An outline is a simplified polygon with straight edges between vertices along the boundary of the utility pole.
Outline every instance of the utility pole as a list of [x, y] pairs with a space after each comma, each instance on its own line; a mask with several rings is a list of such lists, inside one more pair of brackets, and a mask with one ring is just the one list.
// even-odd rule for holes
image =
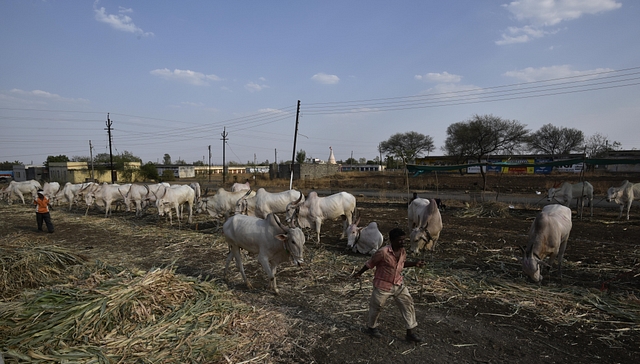
[[300, 101], [299, 99], [297, 102], [297, 106], [296, 119], [294, 136], [293, 151], [292, 159], [291, 163], [290, 180], [290, 190], [292, 189], [292, 185], [294, 174], [294, 166], [295, 160], [296, 146], [298, 130], [299, 121]]
[[225, 157], [225, 151], [228, 133], [226, 131], [226, 127], [223, 128], [223, 133], [221, 133], [222, 138], [221, 139], [223, 142], [223, 186], [226, 182], [226, 175], [228, 170], [227, 169]]
[[208, 148], [209, 157], [208, 164], [208, 181], [210, 184], [211, 180], [211, 145], [209, 145]]
[[107, 128], [105, 130], [109, 131], [108, 132], [109, 143], [110, 159], [111, 182], [113, 184], [117, 180], [117, 176], [113, 166], [112, 144], [112, 137], [111, 130], [112, 122], [109, 117], [109, 113], [108, 112], [106, 124]]
[[89, 140], [90, 152], [91, 174], [90, 173], [91, 181], [92, 182], [94, 182], [94, 167], [92, 150], [93, 150], [92, 144], [91, 140]]

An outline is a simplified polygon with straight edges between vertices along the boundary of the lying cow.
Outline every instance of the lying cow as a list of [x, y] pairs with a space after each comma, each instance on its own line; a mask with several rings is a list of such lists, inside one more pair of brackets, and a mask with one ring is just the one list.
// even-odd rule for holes
[[626, 180], [618, 187], [610, 187], [607, 192], [607, 201], [609, 202], [614, 201], [615, 203], [620, 205], [620, 212], [618, 218], [619, 219], [622, 217], [623, 211], [626, 207], [627, 212], [626, 215], [626, 219], [629, 220], [630, 209], [634, 199], [640, 199], [640, 183], [635, 184]]
[[275, 278], [277, 266], [282, 263], [292, 259], [299, 267], [303, 262], [303, 248], [305, 241], [305, 236], [301, 229], [296, 227], [288, 227], [281, 224], [277, 216], [272, 213], [264, 219], [238, 214], [230, 217], [223, 225], [223, 231], [230, 251], [227, 257], [224, 272], [225, 281], [231, 259], [235, 258], [236, 265], [242, 276], [244, 281], [248, 288], [253, 288], [246, 277], [241, 258], [240, 249], [244, 249], [251, 254], [256, 254], [257, 258], [270, 280], [270, 286], [277, 295], [279, 293]]
[[[562, 185], [553, 187], [548, 192], [548, 201], [556, 200], [564, 205], [564, 206], [569, 207], [572, 199], [577, 199], [576, 205], [581, 215], [584, 207], [584, 199], [588, 199], [588, 204], [591, 208], [590, 216], [593, 216], [593, 187], [590, 183], [585, 181], [572, 184], [568, 182], [564, 182]], [[559, 201], [558, 198], [562, 199], [564, 201]]]
[[413, 253], [418, 253], [423, 249], [430, 250], [434, 250], [443, 227], [441, 214], [435, 199], [423, 200], [425, 199], [416, 199], [409, 205], [409, 219], [411, 231], [410, 236], [410, 241], [411, 245], [409, 251]]
[[[561, 270], [563, 255], [565, 251], [572, 226], [571, 215], [571, 211], [568, 207], [557, 204], [545, 206], [540, 213], [538, 213], [529, 231], [528, 243], [524, 251], [524, 256], [522, 260], [523, 270], [533, 281], [538, 282], [542, 281], [541, 269], [540, 265], [546, 265], [550, 268], [557, 257], [560, 278], [562, 278], [562, 270]], [[546, 257], [549, 257], [549, 264], [543, 262]]]
[[302, 193], [297, 201], [289, 203], [286, 208], [286, 216], [287, 222], [296, 224], [302, 228], [315, 228], [318, 242], [320, 244], [320, 234], [322, 222], [326, 219], [334, 219], [342, 216], [344, 220], [341, 238], [342, 240], [345, 236], [346, 227], [352, 224], [353, 216], [356, 206], [356, 200], [354, 196], [346, 192], [341, 192], [325, 197], [319, 197], [315, 191], [311, 191], [308, 195], [307, 199], [303, 201]]
[[355, 222], [349, 225], [346, 230], [347, 242], [348, 248], [351, 248], [353, 252], [357, 252], [363, 254], [373, 254], [382, 246], [384, 239], [383, 235], [379, 230], [376, 222], [372, 222], [365, 227], [359, 227], [357, 226], [361, 219], [358, 217]]

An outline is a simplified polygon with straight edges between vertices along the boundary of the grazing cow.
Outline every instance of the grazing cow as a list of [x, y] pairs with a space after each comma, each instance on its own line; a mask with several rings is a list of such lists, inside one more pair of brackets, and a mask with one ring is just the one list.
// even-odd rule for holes
[[28, 181], [19, 181], [21, 182], [11, 181], [9, 184], [3, 191], [3, 197], [7, 199], [10, 205], [13, 201], [13, 197], [14, 195], [21, 199], [21, 200], [25, 205], [24, 194], [29, 192], [34, 200], [37, 195], [37, 190], [42, 188], [40, 183], [35, 180], [30, 180]]
[[231, 188], [231, 192], [235, 192], [251, 190], [251, 188], [250, 184], [248, 180], [247, 179], [245, 183], [234, 183]]
[[382, 246], [384, 239], [383, 235], [379, 230], [376, 222], [370, 222], [370, 224], [365, 227], [359, 227], [357, 226], [361, 219], [358, 217], [355, 222], [348, 226], [346, 231], [347, 239], [347, 246], [352, 249], [353, 252], [358, 252], [362, 254], [373, 254]]
[[120, 185], [103, 183], [94, 190], [85, 194], [85, 201], [87, 205], [87, 209], [84, 216], [86, 216], [90, 207], [91, 207], [95, 201], [96, 205], [106, 208], [105, 209], [105, 217], [109, 217], [111, 210], [111, 204], [120, 201], [124, 201], [124, 196], [127, 194], [131, 184]]
[[593, 216], [593, 187], [590, 183], [585, 181], [572, 184], [568, 182], [564, 182], [561, 186], [549, 189], [548, 194], [548, 201], [555, 200], [559, 202], [557, 198], [563, 199], [562, 204], [568, 207], [572, 199], [577, 199], [576, 205], [579, 210], [581, 217], [584, 206], [584, 198], [588, 199], [588, 204], [591, 208], [591, 216]]
[[200, 184], [197, 182], [193, 182], [189, 185], [194, 191], [195, 195], [195, 199], [194, 203], [197, 204], [200, 200], [202, 195], [201, 188]]
[[134, 202], [136, 207], [136, 217], [142, 216], [142, 210], [148, 199], [147, 197], [150, 193], [149, 185], [145, 184], [133, 184], [127, 193], [124, 197], [124, 202], [126, 207], [126, 211], [130, 211], [132, 209], [130, 207], [132, 202]]
[[[561, 269], [563, 256], [572, 226], [571, 215], [571, 211], [568, 207], [557, 204], [545, 206], [540, 213], [538, 213], [530, 229], [528, 239], [528, 243], [524, 251], [524, 256], [522, 260], [523, 270], [533, 281], [540, 282], [542, 279], [540, 264], [548, 265], [549, 270], [557, 256], [559, 271], [559, 275], [562, 280], [562, 271]], [[549, 265], [542, 261], [547, 257], [549, 257]]]
[[53, 199], [60, 189], [60, 184], [57, 182], [46, 182], [43, 186], [43, 192], [44, 196], [45, 196], [51, 200]]
[[182, 216], [182, 205], [186, 203], [189, 207], [188, 223], [192, 223], [193, 207], [195, 199], [195, 192], [189, 185], [175, 185], [168, 188], [164, 186], [164, 192], [158, 195], [158, 198], [156, 204], [157, 209], [160, 216], [164, 216], [165, 212], [169, 214], [170, 222], [172, 224], [171, 208], [175, 209], [179, 222]]
[[214, 218], [223, 217], [227, 218], [234, 213], [237, 201], [245, 195], [253, 196], [256, 193], [250, 190], [246, 191], [230, 192], [220, 188], [214, 196], [201, 199], [200, 203], [198, 204], [197, 211], [200, 212], [204, 209]]
[[53, 200], [56, 204], [60, 204], [62, 200], [69, 205], [69, 211], [71, 211], [73, 203], [76, 201], [79, 191], [88, 186], [88, 183], [82, 183], [74, 184], [67, 182], [63, 187], [54, 197]]
[[635, 184], [626, 180], [618, 187], [610, 187], [607, 192], [607, 201], [609, 202], [614, 201], [615, 203], [620, 205], [620, 211], [618, 219], [622, 217], [623, 210], [626, 208], [627, 211], [626, 216], [627, 220], [629, 220], [630, 209], [634, 199], [640, 199], [640, 183]]
[[298, 197], [303, 195], [301, 193], [295, 190], [289, 190], [277, 193], [273, 193], [267, 192], [264, 188], [260, 188], [254, 196], [242, 196], [236, 203], [235, 213], [264, 218], [270, 213], [282, 213], [286, 212], [286, 208], [289, 203], [296, 201]]
[[242, 276], [244, 281], [248, 288], [252, 288], [245, 274], [241, 258], [240, 249], [244, 249], [251, 254], [256, 254], [257, 258], [270, 280], [270, 286], [277, 295], [279, 293], [275, 278], [277, 266], [282, 263], [292, 259], [296, 265], [300, 266], [303, 262], [303, 249], [305, 241], [305, 235], [299, 227], [288, 227], [281, 224], [277, 216], [273, 213], [268, 215], [265, 219], [237, 214], [226, 220], [223, 226], [223, 231], [230, 251], [226, 259], [224, 274], [225, 281], [231, 259], [235, 258], [236, 265]]
[[434, 199], [425, 200], [421, 199], [415, 199], [409, 207], [410, 222], [411, 226], [410, 241], [411, 245], [409, 251], [414, 253], [418, 253], [423, 249], [430, 250], [434, 250], [443, 227], [441, 215], [436, 200]]
[[356, 208], [356, 200], [354, 196], [346, 192], [341, 192], [325, 197], [319, 197], [315, 191], [311, 191], [306, 200], [302, 202], [303, 196], [301, 192], [298, 201], [289, 203], [286, 208], [286, 216], [287, 222], [293, 222], [302, 228], [310, 228], [315, 227], [318, 244], [320, 241], [320, 234], [322, 222], [326, 219], [334, 219], [341, 216], [344, 220], [342, 231], [341, 239], [345, 238], [345, 233], [347, 226], [352, 224], [353, 214]]

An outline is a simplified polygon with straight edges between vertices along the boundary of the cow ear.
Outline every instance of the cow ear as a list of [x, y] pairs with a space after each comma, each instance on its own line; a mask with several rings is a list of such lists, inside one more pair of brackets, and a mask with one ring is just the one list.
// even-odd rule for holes
[[285, 234], [279, 234], [275, 236], [278, 240], [285, 242], [287, 241], [287, 235]]
[[360, 227], [359, 226], [358, 231], [362, 231], [364, 228], [365, 227]]

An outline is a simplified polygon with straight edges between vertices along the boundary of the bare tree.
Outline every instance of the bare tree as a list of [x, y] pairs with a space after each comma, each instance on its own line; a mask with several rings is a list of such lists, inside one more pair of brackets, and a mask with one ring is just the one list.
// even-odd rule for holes
[[[512, 154], [514, 150], [521, 148], [522, 144], [525, 143], [530, 132], [526, 129], [526, 125], [514, 120], [508, 120], [492, 115], [476, 115], [469, 120], [452, 124], [447, 129], [447, 136], [443, 149], [447, 155], [454, 156], [461, 160], [466, 159], [473, 159], [480, 163], [491, 154]], [[481, 173], [483, 180], [483, 190], [486, 190], [486, 173], [484, 169], [480, 168]]]
[[547, 124], [542, 126], [539, 130], [531, 134], [527, 140], [528, 149], [535, 153], [543, 153], [553, 155], [557, 155], [568, 154], [572, 152], [582, 152], [584, 141], [584, 133], [578, 129], [562, 127], [557, 127], [551, 124]]
[[607, 152], [621, 149], [621, 142], [615, 141], [609, 142], [608, 138], [600, 133], [596, 133], [587, 139], [584, 145], [584, 149], [587, 157], [590, 158], [601, 157], [605, 156]]

